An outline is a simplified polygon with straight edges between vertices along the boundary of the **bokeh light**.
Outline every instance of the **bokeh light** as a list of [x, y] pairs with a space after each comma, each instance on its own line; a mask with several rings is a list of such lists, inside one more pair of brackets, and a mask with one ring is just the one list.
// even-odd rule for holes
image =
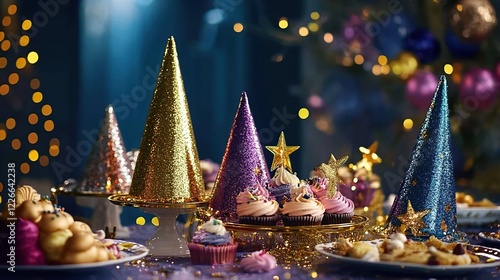
[[9, 15], [14, 15], [17, 11], [17, 6], [13, 4], [12, 4], [8, 6], [7, 11]]
[[28, 117], [28, 122], [32, 125], [36, 124], [38, 121], [38, 115], [34, 114], [36, 113], [31, 113]]
[[281, 29], [286, 29], [288, 26], [289, 25], [288, 22], [287, 18], [286, 18], [283, 17], [279, 20], [278, 25]]
[[30, 87], [35, 90], [36, 88], [37, 90], [40, 86], [40, 82], [39, 79], [35, 79], [37, 78], [33, 79], [30, 82]]
[[36, 132], [31, 132], [30, 134], [29, 132], [28, 138], [28, 142], [31, 144], [35, 144], [38, 140], [38, 136]]
[[15, 140], [14, 138], [11, 142], [11, 145], [14, 150], [19, 150], [21, 147], [21, 142], [20, 140], [16, 138]]
[[51, 145], [49, 148], [49, 154], [53, 157], [54, 157], [58, 156], [60, 151], [58, 146], [54, 145]]
[[6, 128], [11, 130], [15, 128], [16, 124], [16, 120], [13, 118], [8, 118], [5, 123]]
[[34, 162], [38, 160], [39, 156], [39, 155], [38, 151], [33, 149], [34, 150], [30, 150], [28, 154], [28, 158], [32, 161]]
[[320, 14], [317, 12], [311, 12], [310, 17], [312, 20], [318, 20], [320, 18]]
[[43, 100], [43, 96], [41, 92], [37, 91], [38, 92], [34, 92], [32, 96], [32, 101], [35, 103], [39, 103]]
[[20, 169], [21, 173], [25, 174], [29, 173], [30, 169], [30, 165], [27, 163], [23, 163], [20, 165]]
[[11, 73], [8, 78], [8, 82], [12, 85], [14, 85], [18, 83], [19, 81], [19, 75], [16, 73]]
[[0, 57], [0, 68], [5, 68], [7, 65], [7, 59], [4, 57]]
[[44, 129], [48, 132], [52, 131], [54, 128], [54, 122], [52, 120], [48, 120], [44, 122]]
[[299, 35], [303, 37], [307, 36], [309, 33], [309, 32], [308, 28], [304, 27], [300, 27], [298, 31]]
[[9, 93], [9, 85], [5, 84], [4, 84], [0, 86], [0, 95], [5, 95]]
[[21, 57], [17, 59], [16, 62], [16, 68], [21, 69], [23, 69], [26, 65], [26, 59], [23, 57]]
[[43, 166], [47, 166], [49, 163], [49, 158], [47, 156], [43, 155], [44, 156], [40, 156], [39, 161], [40, 165]]
[[52, 112], [52, 107], [48, 104], [47, 104], [43, 106], [41, 110], [42, 114], [45, 116], [49, 116]]
[[32, 23], [31, 20], [27, 19], [23, 21], [22, 25], [22, 29], [26, 31], [30, 29], [32, 27]]
[[27, 59], [29, 63], [33, 64], [37, 62], [39, 58], [38, 54], [34, 51], [30, 51], [32, 52], [28, 53]]
[[0, 129], [0, 141], [2, 141], [6, 139], [7, 135], [7, 133], [5, 129], [1, 128]]
[[334, 39], [334, 37], [332, 33], [325, 33], [323, 37], [323, 40], [327, 43], [332, 43]]
[[235, 23], [233, 26], [233, 30], [237, 33], [239, 33], [243, 31], [244, 29], [244, 27], [242, 23]]
[[19, 40], [19, 45], [24, 47], [28, 45], [30, 41], [29, 37], [27, 35], [23, 35]]
[[450, 64], [445, 64], [443, 68], [444, 72], [449, 75], [453, 73], [453, 69], [454, 70], [452, 65]]
[[306, 108], [301, 108], [300, 110], [299, 108], [298, 114], [299, 118], [303, 119], [307, 119], [309, 116], [309, 110]]
[[412, 119], [405, 119], [403, 122], [403, 127], [405, 131], [409, 131], [413, 128], [413, 124], [414, 124]]

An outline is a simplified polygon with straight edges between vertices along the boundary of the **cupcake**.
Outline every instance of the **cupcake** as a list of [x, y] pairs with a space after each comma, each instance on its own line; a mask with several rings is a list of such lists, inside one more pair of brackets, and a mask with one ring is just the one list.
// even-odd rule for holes
[[277, 262], [275, 257], [267, 253], [263, 250], [262, 250], [251, 253], [251, 255], [241, 260], [240, 265], [243, 270], [247, 272], [256, 273], [267, 272], [277, 267]]
[[306, 188], [303, 188], [301, 193], [295, 196], [289, 201], [284, 202], [283, 208], [281, 210], [283, 222], [285, 226], [299, 226], [320, 225], [325, 211], [324, 207], [313, 195], [308, 192]]
[[326, 195], [326, 193], [328, 181], [327, 179], [323, 177], [316, 176], [311, 178], [307, 181], [307, 182], [310, 188], [316, 198], [318, 199]]
[[238, 194], [236, 199], [237, 205], [237, 212], [239, 219], [239, 223], [248, 224], [270, 226], [276, 225], [278, 215], [279, 205], [277, 201], [269, 197], [268, 191], [259, 184], [257, 186], [249, 188]]
[[325, 208], [325, 213], [323, 217], [322, 224], [330, 224], [347, 223], [352, 221], [352, 217], [354, 214], [354, 205], [353, 201], [343, 196], [340, 191], [337, 191], [335, 195], [331, 198], [328, 198], [326, 195], [320, 198], [320, 202]]
[[270, 195], [275, 197], [276, 201], [279, 203], [280, 207], [283, 207], [283, 200], [289, 200], [291, 197], [290, 192], [290, 188], [297, 187], [299, 186], [300, 182], [299, 178], [295, 175], [291, 173], [282, 166], [279, 166], [276, 170], [274, 177], [271, 180], [271, 182], [268, 188]]
[[211, 217], [209, 221], [203, 224], [200, 230], [195, 232], [192, 241], [188, 245], [191, 257], [192, 264], [207, 264], [211, 265], [218, 264], [226, 264], [233, 263], [236, 256], [236, 251], [238, 244], [234, 242], [229, 232], [227, 232], [221, 221]]

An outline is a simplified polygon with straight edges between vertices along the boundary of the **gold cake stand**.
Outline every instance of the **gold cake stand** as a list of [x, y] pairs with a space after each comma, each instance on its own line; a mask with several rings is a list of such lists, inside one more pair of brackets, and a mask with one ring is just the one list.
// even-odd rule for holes
[[224, 227], [231, 232], [233, 237], [238, 244], [242, 251], [252, 251], [264, 249], [276, 258], [279, 264], [286, 268], [290, 268], [291, 266], [308, 267], [325, 261], [327, 258], [314, 250], [315, 244], [334, 242], [340, 238], [344, 238], [354, 241], [360, 240], [363, 236], [368, 225], [369, 218], [361, 215], [354, 215], [350, 223], [311, 226], [285, 226], [281, 225], [271, 226], [261, 226], [257, 225], [241, 224], [237, 222], [226, 222]]
[[154, 237], [147, 241], [146, 245], [150, 250], [150, 254], [157, 256], [185, 256], [189, 255], [189, 250], [187, 246], [186, 239], [179, 236], [176, 227], [176, 219], [179, 214], [193, 213], [198, 208], [203, 208], [208, 206], [208, 200], [206, 201], [178, 203], [168, 203], [160, 201], [149, 201], [143, 200], [137, 197], [126, 194], [114, 194], [108, 197], [108, 199], [111, 203], [122, 206], [133, 207], [140, 208], [141, 211], [153, 214], [158, 218], [159, 222], [158, 229]]

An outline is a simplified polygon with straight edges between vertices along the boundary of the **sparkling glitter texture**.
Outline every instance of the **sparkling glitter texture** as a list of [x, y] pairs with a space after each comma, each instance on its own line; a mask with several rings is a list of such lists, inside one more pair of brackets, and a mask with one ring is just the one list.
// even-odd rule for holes
[[[258, 183], [264, 184], [270, 180], [269, 172], [265, 160], [262, 147], [259, 141], [258, 135], [250, 109], [246, 93], [242, 93], [239, 105], [232, 127], [219, 171], [217, 176], [209, 205], [215, 215], [225, 220], [236, 215], [236, 197], [238, 193], [244, 191], [245, 188], [253, 186]], [[261, 172], [254, 172], [257, 168]]]
[[[442, 75], [412, 153], [404, 179], [389, 214], [386, 226], [390, 229], [394, 229], [405, 222], [414, 225], [421, 225], [419, 231], [423, 237], [433, 235], [439, 238], [451, 241], [457, 238], [456, 227], [456, 206], [452, 156], [450, 149], [450, 129], [446, 78]], [[427, 213], [424, 215], [405, 215], [409, 209], [408, 205], [412, 206], [410, 210], [416, 213]], [[407, 220], [412, 217], [423, 220], [423, 226], [416, 220]], [[415, 227], [411, 232], [418, 233]], [[401, 217], [406, 221], [401, 221]]]
[[174, 38], [170, 37], [168, 42], [148, 115], [134, 172], [130, 194], [151, 202], [174, 203], [194, 202], [203, 200], [204, 187], [194, 135], [185, 91], [182, 78]]
[[132, 179], [130, 172], [131, 168], [126, 152], [113, 108], [110, 104], [105, 111], [104, 117], [101, 123], [97, 138], [91, 153], [88, 158], [81, 176], [79, 180], [78, 191], [112, 193], [128, 193]]

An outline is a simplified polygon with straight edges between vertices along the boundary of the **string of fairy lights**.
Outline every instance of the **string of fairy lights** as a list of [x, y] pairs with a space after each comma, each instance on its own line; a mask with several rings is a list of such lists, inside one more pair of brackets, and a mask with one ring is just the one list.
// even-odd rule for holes
[[[41, 139], [49, 139], [45, 136], [54, 130], [55, 124], [51, 117], [53, 110], [52, 106], [45, 101], [41, 88], [41, 81], [33, 75], [33, 67], [39, 60], [39, 54], [30, 47], [30, 30], [33, 26], [32, 20], [26, 19], [21, 21], [17, 5], [12, 4], [7, 7], [7, 13], [3, 15], [1, 22], [0, 39], [0, 70], [2, 74], [0, 80], [0, 102], [9, 104], [14, 100], [21, 100], [24, 104], [23, 108], [35, 108], [30, 112], [24, 111], [20, 114], [13, 112], [22, 108], [12, 107], [9, 113], [18, 117], [7, 116], [4, 120], [0, 119], [0, 142], [8, 143], [13, 150], [19, 152], [20, 156], [15, 158], [17, 166], [22, 174], [29, 174], [35, 164], [44, 167], [48, 166], [52, 157], [59, 156], [60, 139], [52, 138], [47, 143], [43, 143]], [[27, 96], [26, 90], [28, 86], [31, 90]]]

